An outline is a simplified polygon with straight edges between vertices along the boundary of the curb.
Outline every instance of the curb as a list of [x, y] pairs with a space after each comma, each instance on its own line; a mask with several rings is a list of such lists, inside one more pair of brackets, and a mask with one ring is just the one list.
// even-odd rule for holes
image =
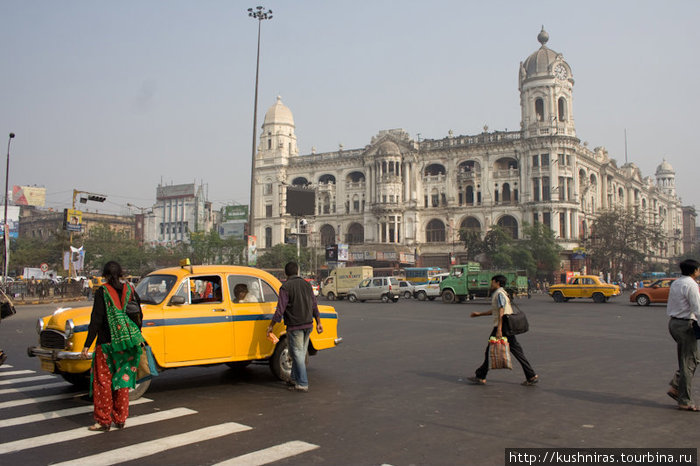
[[86, 300], [85, 297], [75, 297], [71, 298], [53, 298], [41, 300], [42, 299], [28, 300], [23, 300], [13, 301], [14, 306], [27, 305], [50, 304], [56, 303], [82, 301]]

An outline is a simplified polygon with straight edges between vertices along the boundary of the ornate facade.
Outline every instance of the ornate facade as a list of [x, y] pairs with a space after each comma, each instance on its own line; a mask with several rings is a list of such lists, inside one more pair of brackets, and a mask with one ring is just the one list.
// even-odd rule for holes
[[656, 179], [645, 177], [633, 162], [619, 166], [601, 146], [591, 150], [576, 137], [573, 104], [573, 72], [563, 56], [547, 47], [548, 35], [543, 28], [538, 37], [541, 47], [520, 64], [519, 76], [521, 131], [489, 131], [486, 126], [481, 134], [458, 136], [451, 133], [444, 139], [414, 140], [401, 129], [380, 131], [365, 148], [299, 155], [292, 112], [278, 99], [265, 116], [255, 162], [255, 232], [261, 250], [285, 241], [286, 235], [297, 221], [285, 213], [287, 185], [308, 186], [316, 191], [316, 216], [308, 218], [310, 243], [320, 246], [336, 243], [349, 243], [352, 261], [381, 252], [387, 262], [411, 262], [414, 257], [422, 265], [446, 265], [450, 251], [459, 254], [459, 229], [475, 230], [484, 233], [495, 223], [509, 231], [515, 239], [522, 236], [523, 223], [544, 222], [554, 231], [565, 252], [564, 259], [589, 236], [591, 223], [599, 211], [622, 206], [633, 210], [664, 229], [668, 239], [656, 255], [662, 258], [682, 254], [682, 208], [675, 191], [673, 168], [664, 160], [656, 170]]

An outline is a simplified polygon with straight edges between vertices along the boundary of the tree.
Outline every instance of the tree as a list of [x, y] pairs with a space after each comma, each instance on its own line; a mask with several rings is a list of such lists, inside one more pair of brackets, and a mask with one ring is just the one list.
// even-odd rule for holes
[[277, 244], [258, 257], [257, 266], [261, 268], [283, 268], [287, 262], [293, 261], [298, 263], [302, 271], [309, 271], [309, 259], [310, 257], [308, 248], [301, 248], [299, 258], [297, 258], [297, 251], [296, 246], [287, 244]]
[[548, 226], [543, 223], [536, 223], [532, 225], [525, 223], [523, 227], [523, 233], [525, 238], [522, 242], [523, 247], [531, 253], [535, 268], [532, 275], [536, 274], [541, 278], [546, 277], [550, 277], [552, 273], [560, 268], [560, 253], [562, 248], [556, 243], [554, 232]]
[[477, 256], [483, 252], [483, 243], [480, 232], [472, 230], [459, 229], [459, 236], [460, 240], [464, 243], [467, 259], [469, 261], [475, 261]]
[[616, 276], [620, 271], [625, 279], [635, 276], [644, 265], [651, 254], [660, 247], [664, 237], [663, 232], [659, 226], [649, 224], [632, 210], [622, 209], [616, 209], [600, 213], [593, 223], [591, 237], [587, 239], [586, 244], [593, 268]]

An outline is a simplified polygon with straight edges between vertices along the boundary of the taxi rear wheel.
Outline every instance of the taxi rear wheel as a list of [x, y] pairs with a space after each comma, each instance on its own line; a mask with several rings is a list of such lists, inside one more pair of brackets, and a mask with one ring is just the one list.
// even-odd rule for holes
[[603, 303], [607, 300], [605, 300], [605, 296], [601, 293], [597, 292], [598, 293], [594, 293], [592, 297], [594, 302], [597, 303]]
[[145, 381], [136, 384], [135, 388], [129, 390], [129, 400], [132, 401], [136, 400], [142, 397], [146, 392], [150, 386], [152, 379], [149, 379]]
[[552, 296], [555, 302], [559, 303], [564, 302], [565, 302], [565, 299], [563, 295], [564, 294], [559, 291], [555, 291]]
[[[270, 369], [275, 376], [281, 380], [286, 381], [291, 381], [291, 374], [292, 360], [288, 350], [286, 339], [284, 336], [277, 344], [270, 360]], [[305, 358], [305, 363], [308, 367], [309, 359], [308, 351]]]

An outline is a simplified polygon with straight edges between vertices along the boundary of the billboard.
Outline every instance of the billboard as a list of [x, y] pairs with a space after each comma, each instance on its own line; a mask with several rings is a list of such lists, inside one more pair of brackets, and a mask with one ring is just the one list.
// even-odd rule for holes
[[19, 186], [15, 185], [12, 189], [12, 200], [15, 205], [36, 206], [42, 207], [45, 205], [46, 195], [46, 188], [29, 186]]
[[222, 223], [219, 227], [219, 236], [224, 239], [230, 238], [232, 237], [236, 239], [243, 240], [245, 236], [245, 228], [246, 222], [242, 221], [236, 222], [230, 222]]
[[253, 266], [257, 265], [257, 251], [256, 236], [250, 235], [248, 237], [248, 265]]
[[[20, 206], [8, 206], [7, 221], [9, 229], [9, 238], [18, 238], [19, 224]], [[4, 228], [2, 228], [0, 223], [0, 238], [4, 238]], [[3, 215], [2, 211], [0, 211], [0, 215]]]
[[289, 186], [287, 189], [287, 193], [286, 212], [291, 215], [296, 216], [311, 216], [315, 214], [315, 191], [312, 189], [303, 188], [295, 186]]
[[228, 222], [232, 220], [248, 220], [248, 205], [229, 205], [222, 208], [222, 222]]
[[64, 209], [64, 229], [71, 232], [81, 232], [82, 228], [82, 211], [70, 209]]

